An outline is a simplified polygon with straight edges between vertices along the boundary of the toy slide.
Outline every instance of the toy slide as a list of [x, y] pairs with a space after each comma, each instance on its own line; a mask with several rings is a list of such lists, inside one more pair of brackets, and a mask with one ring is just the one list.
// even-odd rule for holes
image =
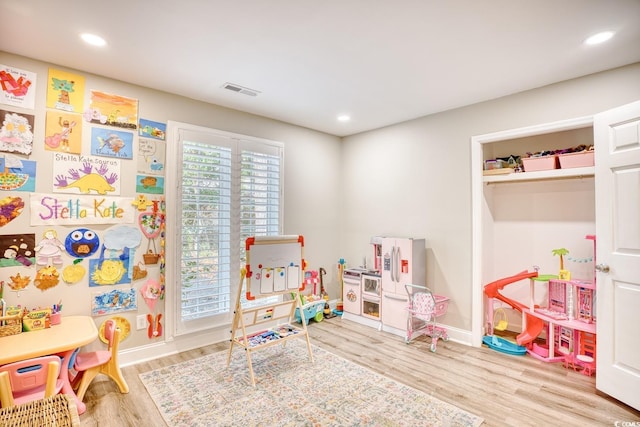
[[497, 280], [486, 285], [484, 289], [485, 294], [490, 298], [495, 298], [505, 303], [524, 314], [526, 317], [526, 329], [516, 337], [517, 345], [523, 345], [528, 344], [538, 337], [544, 326], [544, 322], [540, 319], [527, 313], [529, 307], [517, 301], [507, 298], [498, 292], [508, 285], [528, 278], [537, 277], [538, 271], [530, 272], [526, 270], [515, 275]]

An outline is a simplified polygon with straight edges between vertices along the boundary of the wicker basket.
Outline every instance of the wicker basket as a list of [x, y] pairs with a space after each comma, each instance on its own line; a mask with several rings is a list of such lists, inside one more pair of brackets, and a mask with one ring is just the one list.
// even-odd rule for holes
[[144, 263], [148, 265], [151, 264], [155, 264], [157, 263], [159, 258], [159, 254], [153, 253], [150, 249], [147, 253], [143, 254]]
[[0, 337], [8, 336], [18, 334], [22, 332], [22, 317], [21, 313], [16, 315], [0, 317]]
[[80, 421], [76, 405], [72, 398], [64, 394], [58, 394], [51, 397], [14, 406], [0, 409], [0, 425], [4, 427], [16, 427], [45, 426], [67, 427], [80, 426]]

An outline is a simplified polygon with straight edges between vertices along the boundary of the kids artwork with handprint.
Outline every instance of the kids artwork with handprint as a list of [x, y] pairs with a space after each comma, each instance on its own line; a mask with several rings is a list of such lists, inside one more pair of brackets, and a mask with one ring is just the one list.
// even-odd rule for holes
[[54, 157], [54, 167], [53, 192], [59, 192], [81, 194], [120, 195], [120, 161], [117, 159], [104, 159], [96, 157], [88, 156], [67, 155], [60, 153], [56, 153]]

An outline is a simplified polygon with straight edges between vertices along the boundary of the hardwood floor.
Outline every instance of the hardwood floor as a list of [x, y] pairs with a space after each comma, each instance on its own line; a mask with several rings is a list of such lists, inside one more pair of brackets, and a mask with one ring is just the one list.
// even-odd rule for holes
[[[436, 353], [429, 352], [429, 338], [421, 337], [406, 345], [404, 339], [336, 317], [308, 326], [312, 343], [334, 353], [484, 418], [484, 426], [614, 426], [617, 422], [640, 422], [640, 412], [633, 409], [595, 390], [595, 379], [563, 368], [560, 364], [548, 364], [527, 356], [508, 356], [486, 348], [474, 348], [452, 342], [439, 341]], [[228, 341], [125, 368], [123, 373], [130, 387], [130, 394], [120, 395], [116, 385], [104, 376], [97, 376], [85, 395], [87, 410], [81, 417], [82, 426], [123, 426], [152, 427], [165, 425], [158, 411], [139, 379], [137, 374], [216, 352], [228, 349]]]

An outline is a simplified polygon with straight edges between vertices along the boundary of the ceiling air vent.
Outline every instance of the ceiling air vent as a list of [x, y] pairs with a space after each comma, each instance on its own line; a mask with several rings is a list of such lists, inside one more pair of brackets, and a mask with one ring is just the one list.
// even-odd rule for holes
[[258, 96], [256, 95], [261, 92], [248, 88], [232, 83], [226, 82], [222, 87], [225, 89], [244, 94], [250, 96]]

